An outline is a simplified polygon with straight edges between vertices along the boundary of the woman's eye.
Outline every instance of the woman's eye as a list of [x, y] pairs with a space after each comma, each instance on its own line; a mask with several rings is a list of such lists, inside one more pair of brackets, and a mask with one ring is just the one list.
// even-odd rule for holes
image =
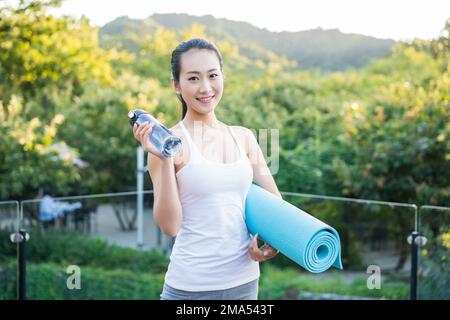
[[191, 81], [196, 80], [199, 78], [197, 77], [190, 77], [188, 80]]
[[217, 75], [219, 74], [212, 74], [211, 73], [210, 78], [214, 78], [213, 79], [219, 76]]

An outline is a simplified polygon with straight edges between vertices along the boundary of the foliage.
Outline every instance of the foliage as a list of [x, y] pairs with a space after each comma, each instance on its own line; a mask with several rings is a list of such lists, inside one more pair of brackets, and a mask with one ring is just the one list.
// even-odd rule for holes
[[[67, 280], [71, 273], [67, 272], [68, 263], [49, 261], [39, 263], [33, 262], [27, 264], [27, 293], [28, 299], [96, 299], [159, 299], [159, 295], [162, 289], [164, 274], [147, 270], [137, 271], [119, 267], [112, 269], [106, 269], [98, 265], [79, 265], [81, 273], [80, 290], [67, 290]], [[291, 268], [278, 269], [267, 264], [263, 264], [260, 281], [259, 299], [269, 300], [290, 299], [300, 299], [306, 293], [324, 294], [325, 293], [364, 298], [403, 299], [408, 298], [409, 288], [408, 283], [386, 279], [380, 290], [367, 290], [366, 279], [364, 274], [350, 281], [346, 280], [346, 275], [341, 272], [333, 272], [326, 275], [316, 275], [297, 271]], [[2, 262], [0, 266], [0, 299], [14, 299], [16, 290], [16, 263], [13, 259]]]
[[[67, 282], [71, 283], [69, 278], [73, 273], [64, 265], [52, 263], [40, 263], [42, 264], [29, 263], [27, 266], [27, 299], [32, 300], [136, 300], [145, 300], [149, 299], [158, 300], [162, 287], [164, 278], [164, 274], [152, 274], [147, 271], [139, 273], [128, 270], [116, 269], [118, 270], [108, 270], [86, 266], [80, 266], [80, 289], [68, 289]], [[4, 288], [0, 287], [0, 299], [16, 299], [16, 281], [14, 281], [16, 274], [16, 267], [14, 263], [11, 263], [0, 266], [0, 279], [6, 280], [0, 284], [9, 284]]]
[[285, 57], [296, 62], [301, 68], [318, 68], [332, 71], [360, 67], [365, 64], [371, 59], [385, 56], [394, 44], [394, 40], [386, 39], [378, 39], [366, 36], [351, 34], [346, 34], [334, 29], [329, 30], [317, 29], [295, 32], [271, 32], [264, 29], [260, 29], [245, 22], [230, 21], [225, 19], [217, 19], [209, 15], [200, 17], [183, 14], [155, 14], [145, 19], [139, 20], [126, 17], [120, 17], [102, 27], [101, 32], [101, 38], [107, 40], [109, 44], [113, 38], [116, 43], [121, 43], [121, 48], [136, 51], [136, 40], [144, 37], [149, 34], [154, 34], [156, 29], [163, 29], [171, 31], [187, 29], [194, 25], [202, 25], [208, 30], [208, 34], [217, 39], [235, 38], [238, 49], [247, 59], [264, 63], [272, 62], [274, 56]]
[[179, 116], [180, 111], [175, 97], [170, 94], [168, 89], [162, 89], [157, 79], [142, 79], [136, 75], [128, 73], [123, 73], [115, 81], [115, 87], [99, 88], [94, 85], [87, 85], [84, 93], [69, 106], [64, 105], [60, 111], [69, 120], [64, 124], [59, 132], [58, 137], [77, 149], [81, 158], [90, 165], [84, 172], [85, 179], [78, 187], [76, 193], [80, 194], [122, 191], [135, 188], [135, 178], [134, 169], [136, 165], [136, 152], [137, 142], [133, 139], [130, 125], [127, 118], [128, 111], [135, 108], [144, 109], [154, 114], [161, 121], [168, 125], [175, 122]]
[[[450, 199], [450, 109], [449, 105], [450, 89], [450, 20], [446, 22], [438, 38], [430, 41], [416, 39], [410, 43], [397, 43], [386, 56], [371, 61], [360, 68], [343, 72], [299, 71], [302, 66], [274, 49], [272, 37], [266, 44], [249, 41], [252, 32], [241, 24], [225, 26], [229, 32], [221, 32], [217, 22], [187, 23], [190, 17], [180, 16], [175, 28], [168, 25], [163, 16], [155, 16], [140, 23], [122, 18], [98, 31], [85, 18], [55, 17], [47, 12], [60, 1], [21, 0], [17, 6], [3, 6], [0, 10], [0, 110], [0, 196], [1, 200], [34, 198], [41, 186], [49, 186], [55, 195], [126, 191], [135, 187], [136, 143], [125, 115], [131, 108], [142, 108], [154, 114], [170, 128], [180, 119], [181, 109], [170, 85], [170, 53], [179, 41], [193, 37], [207, 37], [218, 45], [224, 56], [225, 88], [223, 99], [217, 109], [217, 117], [226, 123], [256, 129], [278, 129], [280, 147], [273, 156], [279, 156], [279, 167], [274, 177], [280, 190], [285, 191], [446, 206]], [[343, 236], [343, 259], [354, 269], [361, 265], [361, 229], [351, 221], [373, 226], [388, 219], [386, 238], [398, 243], [399, 269], [404, 265], [410, 250], [403, 238], [411, 229], [413, 217], [396, 211], [346, 206], [328, 202], [308, 207], [336, 228]], [[290, 262], [279, 259], [275, 264], [287, 266]], [[297, 44], [290, 41], [290, 52], [296, 51]], [[322, 30], [314, 30], [313, 34], [322, 36]], [[81, 167], [78, 160], [84, 161], [89, 166]], [[351, 61], [350, 54], [340, 58]], [[363, 56], [354, 63], [362, 64]]]
[[311, 274], [300, 272], [287, 268], [280, 269], [265, 264], [261, 273], [259, 299], [266, 299], [270, 300], [277, 299], [301, 299], [303, 292], [326, 293], [332, 293], [344, 296], [381, 298], [386, 299], [407, 299], [409, 292], [409, 288], [408, 283], [404, 283], [391, 281], [384, 281], [381, 290], [369, 290], [366, 283], [367, 278], [363, 275], [350, 281], [346, 280], [343, 272], [334, 272], [327, 276]]
[[83, 172], [72, 161], [78, 156], [78, 150], [72, 148], [66, 141], [57, 139], [58, 127], [66, 120], [59, 111], [63, 105], [70, 106], [74, 97], [82, 93], [85, 82], [95, 83], [96, 86], [111, 84], [113, 74], [110, 63], [115, 57], [98, 46], [97, 31], [84, 19], [79, 20], [67, 17], [57, 18], [47, 14], [47, 8], [58, 5], [60, 1], [40, 1], [22, 0], [16, 7], [4, 6], [0, 9], [0, 76], [3, 80], [0, 84], [0, 125], [1, 135], [0, 156], [1, 160], [0, 175], [1, 179], [0, 194], [1, 199], [15, 198], [19, 199], [36, 197], [39, 186], [47, 185], [55, 195], [73, 193], [82, 179]]
[[[36, 196], [39, 186], [46, 185], [62, 193], [68, 193], [80, 179], [80, 175], [71, 162], [76, 155], [76, 150], [70, 150], [63, 141], [55, 145], [55, 136], [58, 129], [65, 119], [63, 115], [57, 114], [46, 123], [35, 117], [27, 122], [23, 101], [20, 97], [12, 96], [8, 105], [4, 106], [0, 103], [0, 199], [12, 198], [20, 200], [27, 196]], [[62, 149], [72, 151], [72, 153], [62, 153]]]
[[438, 235], [433, 235], [430, 230], [423, 231], [428, 240], [427, 245], [421, 250], [420, 259], [420, 265], [423, 269], [418, 281], [419, 285], [418, 295], [420, 299], [439, 299], [448, 300], [450, 297], [450, 290], [448, 285], [450, 281], [450, 277], [448, 272], [450, 264], [450, 231], [447, 223], [447, 226], [440, 226], [440, 231]]
[[[156, 250], [152, 251], [140, 251], [129, 248], [108, 244], [105, 240], [87, 237], [84, 235], [74, 232], [68, 232], [53, 230], [43, 233], [37, 230], [30, 230], [29, 232], [31, 241], [27, 242], [27, 261], [35, 263], [42, 263], [49, 262], [56, 263], [60, 265], [69, 265], [88, 266], [94, 268], [100, 268], [110, 270], [118, 269], [127, 270], [131, 272], [142, 272], [161, 273], [166, 270], [168, 263], [167, 257], [161, 252]], [[0, 251], [4, 256], [11, 257], [16, 257], [16, 248], [9, 240], [10, 229], [0, 229]]]
[[[68, 187], [70, 183], [62, 182], [55, 188], [58, 193], [74, 193], [122, 191], [134, 186], [134, 176], [129, 174], [129, 168], [134, 166], [136, 144], [124, 115], [130, 108], [139, 107], [157, 114], [169, 127], [179, 119], [180, 109], [170, 87], [170, 52], [179, 41], [196, 36], [208, 37], [219, 45], [223, 52], [226, 73], [225, 94], [217, 113], [220, 118], [229, 123], [257, 129], [264, 128], [279, 129], [281, 147], [279, 151], [280, 165], [275, 177], [280, 189], [285, 190], [389, 200], [437, 204], [445, 202], [449, 194], [446, 177], [449, 169], [448, 152], [448, 95], [449, 81], [448, 68], [442, 69], [447, 50], [445, 31], [435, 43], [398, 44], [387, 58], [375, 60], [361, 70], [325, 75], [315, 72], [295, 72], [290, 62], [266, 52], [269, 58], [261, 61], [247, 59], [237, 39], [230, 36], [219, 38], [217, 33], [198, 24], [176, 30], [166, 28], [154, 21], [148, 21], [149, 34], [135, 26], [126, 34], [133, 39], [134, 49], [125, 54], [129, 47], [113, 36], [118, 30], [101, 34], [112, 37], [103, 41], [104, 49], [99, 47], [96, 30], [89, 26], [89, 22], [68, 17], [56, 18], [46, 13], [47, 3], [34, 7], [25, 0], [19, 7], [2, 9], [7, 18], [2, 20], [4, 41], [15, 43], [14, 50], [5, 47], [1, 65], [4, 73], [14, 77], [20, 74], [32, 74], [33, 82], [7, 81], [3, 86], [2, 100], [7, 102], [12, 92], [20, 93], [28, 121], [33, 114], [49, 120], [61, 113], [66, 119], [54, 135], [54, 143], [64, 143], [90, 167], [81, 170], [75, 167], [69, 172], [75, 172], [77, 187]], [[31, 27], [37, 28], [28, 42], [36, 51], [19, 50], [23, 32]], [[47, 76], [48, 64], [32, 57], [38, 53], [52, 60], [52, 70], [58, 77]], [[31, 190], [39, 184], [35, 179], [32, 185], [19, 189], [23, 194], [34, 195]], [[35, 61], [36, 68], [25, 69], [27, 59]], [[72, 178], [60, 177], [63, 182]], [[27, 166], [20, 170], [31, 171]]]
[[[107, 56], [98, 46], [97, 31], [91, 27], [86, 19], [79, 20], [67, 17], [59, 18], [46, 14], [46, 9], [50, 6], [58, 5], [59, 1], [45, 1], [22, 0], [16, 8], [7, 6], [0, 9], [0, 77], [4, 80], [0, 86], [3, 101], [9, 101], [10, 95], [20, 93], [26, 100], [40, 95], [44, 89], [51, 91], [63, 90], [70, 87], [75, 95], [82, 91], [83, 81], [94, 80], [108, 84], [112, 76]], [[44, 103], [45, 112], [51, 111]]]

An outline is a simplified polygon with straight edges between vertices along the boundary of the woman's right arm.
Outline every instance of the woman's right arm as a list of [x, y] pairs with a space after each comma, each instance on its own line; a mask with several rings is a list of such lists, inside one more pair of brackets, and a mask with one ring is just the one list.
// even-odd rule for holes
[[153, 212], [154, 219], [164, 233], [174, 238], [178, 232], [181, 225], [182, 217], [182, 211], [175, 174], [174, 162], [173, 158], [164, 158], [148, 140], [148, 134], [151, 133], [152, 125], [148, 124], [133, 128], [133, 132], [136, 139], [140, 141], [142, 146], [148, 153], [148, 160], [147, 158], [148, 169], [153, 186], [154, 197]]

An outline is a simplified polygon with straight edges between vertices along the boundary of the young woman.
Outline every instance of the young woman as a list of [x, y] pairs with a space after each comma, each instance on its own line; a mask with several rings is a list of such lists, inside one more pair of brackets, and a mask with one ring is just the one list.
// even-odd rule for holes
[[215, 45], [203, 39], [192, 39], [178, 45], [172, 54], [172, 82], [174, 90], [182, 103], [183, 119], [170, 130], [182, 139], [182, 151], [173, 158], [163, 158], [147, 139], [153, 125], [149, 124], [133, 128], [134, 135], [148, 153], [148, 167], [154, 190], [153, 217], [164, 233], [176, 238], [172, 251], [161, 298], [165, 300], [174, 299], [192, 300], [197, 299], [257, 299], [259, 272], [259, 263], [275, 256], [278, 252], [268, 244], [258, 247], [257, 234], [251, 239], [244, 221], [245, 199], [252, 182], [281, 197], [255, 137], [249, 129], [237, 126], [229, 126], [217, 119], [215, 110], [223, 94], [224, 82], [221, 54]]

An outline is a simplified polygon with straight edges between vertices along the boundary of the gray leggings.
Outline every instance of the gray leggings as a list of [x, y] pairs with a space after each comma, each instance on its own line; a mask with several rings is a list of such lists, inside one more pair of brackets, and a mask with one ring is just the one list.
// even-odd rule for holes
[[196, 292], [179, 290], [171, 287], [164, 283], [163, 291], [160, 296], [162, 300], [257, 300], [258, 292], [258, 283], [259, 279], [250, 282], [239, 286], [223, 290], [208, 291], [204, 291]]

